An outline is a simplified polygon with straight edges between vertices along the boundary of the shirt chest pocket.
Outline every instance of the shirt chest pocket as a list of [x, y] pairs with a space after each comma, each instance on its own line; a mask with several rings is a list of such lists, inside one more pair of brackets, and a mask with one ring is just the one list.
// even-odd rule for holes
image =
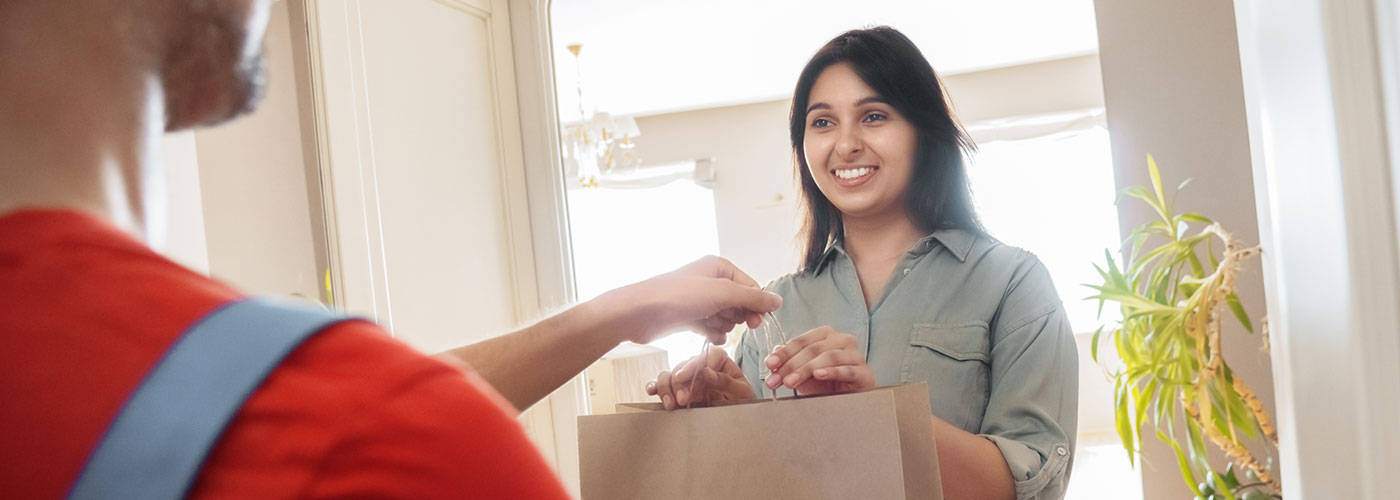
[[948, 422], [970, 432], [978, 432], [989, 396], [990, 346], [987, 324], [979, 322], [974, 323], [946, 325], [918, 324], [913, 326], [901, 373], [901, 382], [906, 383], [926, 382], [929, 386], [930, 400], [934, 414]]

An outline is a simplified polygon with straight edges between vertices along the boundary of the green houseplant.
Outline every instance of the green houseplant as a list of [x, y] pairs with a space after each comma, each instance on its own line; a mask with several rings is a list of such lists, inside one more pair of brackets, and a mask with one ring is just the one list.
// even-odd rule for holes
[[[1135, 228], [1125, 240], [1119, 261], [1106, 249], [1104, 266], [1095, 265], [1103, 282], [1085, 285], [1097, 291], [1090, 298], [1102, 309], [1108, 302], [1120, 308], [1122, 319], [1095, 332], [1090, 353], [1099, 363], [1101, 343], [1113, 346], [1116, 359], [1105, 371], [1114, 384], [1115, 424], [1131, 462], [1141, 448], [1142, 436], [1149, 415], [1157, 438], [1173, 448], [1183, 478], [1198, 498], [1238, 500], [1281, 498], [1279, 484], [1267, 465], [1256, 458], [1246, 445], [1250, 440], [1277, 447], [1277, 434], [1268, 415], [1251, 389], [1233, 373], [1221, 354], [1221, 322], [1227, 307], [1250, 334], [1255, 329], [1234, 291], [1235, 278], [1242, 261], [1260, 254], [1260, 247], [1244, 247], [1216, 222], [1197, 213], [1175, 213], [1175, 192], [1170, 199], [1164, 194], [1155, 160], [1147, 156], [1152, 187], [1135, 186], [1124, 189], [1119, 198], [1132, 197], [1150, 205], [1160, 218]], [[1213, 471], [1207, 462], [1206, 441], [1222, 449], [1231, 461], [1224, 471]], [[1263, 349], [1268, 350], [1267, 322], [1262, 333]], [[1235, 475], [1242, 468], [1244, 478]]]

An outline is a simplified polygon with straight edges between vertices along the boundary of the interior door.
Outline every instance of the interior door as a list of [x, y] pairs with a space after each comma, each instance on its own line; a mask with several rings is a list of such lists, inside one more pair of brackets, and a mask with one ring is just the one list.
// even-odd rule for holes
[[525, 203], [506, 11], [501, 2], [436, 0], [307, 1], [318, 132], [333, 273], [338, 294], [337, 303], [350, 312], [370, 316], [415, 347], [434, 352], [501, 333], [517, 325], [534, 301], [532, 255]]
[[[304, 26], [309, 88], [304, 90], [303, 105], [314, 126], [316, 162], [320, 172], [331, 287], [337, 307], [378, 321], [406, 343], [431, 353], [501, 334], [537, 317], [540, 308], [525, 182], [508, 13], [505, 0], [293, 0]], [[558, 463], [550, 399], [522, 415], [521, 422], [551, 463]]]

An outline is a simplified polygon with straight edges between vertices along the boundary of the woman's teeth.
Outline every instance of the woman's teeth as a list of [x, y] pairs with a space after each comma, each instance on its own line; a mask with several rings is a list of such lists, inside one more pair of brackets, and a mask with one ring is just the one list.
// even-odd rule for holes
[[875, 169], [868, 167], [861, 168], [838, 170], [835, 173], [836, 176], [843, 179], [852, 179], [864, 176], [872, 172]]

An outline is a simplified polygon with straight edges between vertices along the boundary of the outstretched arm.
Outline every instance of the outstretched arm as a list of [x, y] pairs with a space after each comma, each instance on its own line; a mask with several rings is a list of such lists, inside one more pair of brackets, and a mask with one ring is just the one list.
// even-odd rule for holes
[[525, 409], [555, 390], [623, 341], [647, 342], [667, 333], [688, 329], [704, 334], [713, 342], [722, 343], [725, 333], [741, 322], [756, 327], [760, 322], [760, 315], [777, 309], [782, 301], [777, 295], [762, 291], [753, 280], [725, 259], [710, 256], [671, 272], [611, 291], [519, 331], [448, 351], [444, 355], [467, 364], [519, 409]]

